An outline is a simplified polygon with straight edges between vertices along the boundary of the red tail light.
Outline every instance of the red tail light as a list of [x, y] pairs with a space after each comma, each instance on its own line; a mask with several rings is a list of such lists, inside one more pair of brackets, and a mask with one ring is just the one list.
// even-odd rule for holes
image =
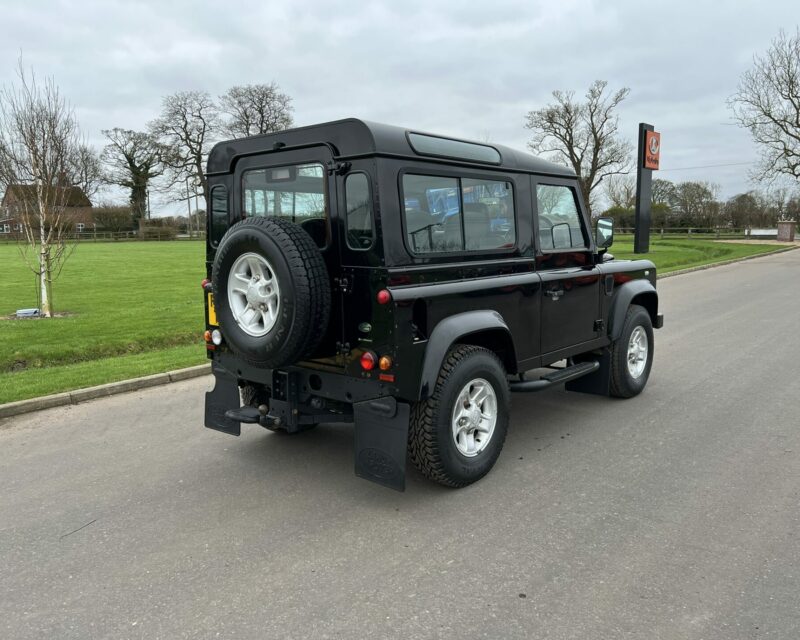
[[386, 289], [382, 289], [377, 294], [377, 302], [382, 305], [389, 303], [392, 299], [391, 292]]
[[377, 358], [375, 354], [371, 351], [367, 351], [360, 357], [360, 364], [362, 368], [366, 371], [371, 371], [375, 366], [377, 362]]

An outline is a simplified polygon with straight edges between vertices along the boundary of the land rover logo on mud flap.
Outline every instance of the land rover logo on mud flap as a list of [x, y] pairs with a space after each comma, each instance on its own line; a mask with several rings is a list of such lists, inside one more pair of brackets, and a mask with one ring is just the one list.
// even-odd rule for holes
[[366, 470], [373, 476], [377, 478], [386, 479], [390, 478], [397, 474], [398, 468], [390, 456], [381, 450], [374, 448], [367, 448], [360, 451], [358, 456], [363, 467]]

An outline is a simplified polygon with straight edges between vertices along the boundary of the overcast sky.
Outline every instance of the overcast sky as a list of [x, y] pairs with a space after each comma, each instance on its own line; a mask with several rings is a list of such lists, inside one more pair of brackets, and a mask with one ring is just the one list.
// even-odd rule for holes
[[[749, 189], [748, 166], [757, 156], [746, 132], [733, 125], [725, 103], [755, 53], [764, 51], [781, 28], [793, 31], [800, 22], [800, 0], [718, 2], [672, 0], [668, 2], [539, 0], [344, 2], [246, 2], [151, 2], [0, 0], [4, 36], [0, 40], [0, 84], [14, 83], [18, 55], [41, 76], [52, 76], [76, 109], [83, 131], [98, 148], [103, 142], [100, 130], [117, 126], [141, 130], [158, 112], [162, 96], [179, 90], [202, 89], [218, 95], [232, 85], [276, 81], [294, 100], [296, 124], [300, 125], [353, 116], [469, 138], [485, 139], [523, 149], [531, 133], [524, 128], [524, 113], [547, 103], [554, 88], [583, 92], [594, 79], [607, 79], [613, 89], [627, 85], [632, 91], [620, 110], [623, 130], [634, 141], [639, 121], [651, 122], [662, 134], [662, 177], [672, 180], [703, 179], [719, 183], [724, 198]], [[160, 210], [182, 213], [184, 205], [166, 205]], [[736, 164], [689, 170], [683, 167]]]

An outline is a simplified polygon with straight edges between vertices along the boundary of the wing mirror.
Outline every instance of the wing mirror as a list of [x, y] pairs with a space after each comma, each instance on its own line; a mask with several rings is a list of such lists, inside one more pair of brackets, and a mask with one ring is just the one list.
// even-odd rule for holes
[[596, 225], [596, 242], [597, 250], [599, 251], [607, 249], [613, 244], [614, 232], [614, 223], [613, 218], [605, 217], [597, 218]]

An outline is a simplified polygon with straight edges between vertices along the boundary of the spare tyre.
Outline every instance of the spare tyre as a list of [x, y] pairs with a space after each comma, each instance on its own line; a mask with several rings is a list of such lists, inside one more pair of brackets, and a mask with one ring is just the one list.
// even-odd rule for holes
[[323, 257], [311, 237], [296, 224], [280, 219], [254, 217], [238, 222], [229, 229], [220, 242], [213, 264], [212, 285], [217, 316], [225, 341], [237, 355], [252, 365], [269, 368], [286, 366], [311, 355], [326, 332], [330, 314], [331, 298], [330, 284]]

